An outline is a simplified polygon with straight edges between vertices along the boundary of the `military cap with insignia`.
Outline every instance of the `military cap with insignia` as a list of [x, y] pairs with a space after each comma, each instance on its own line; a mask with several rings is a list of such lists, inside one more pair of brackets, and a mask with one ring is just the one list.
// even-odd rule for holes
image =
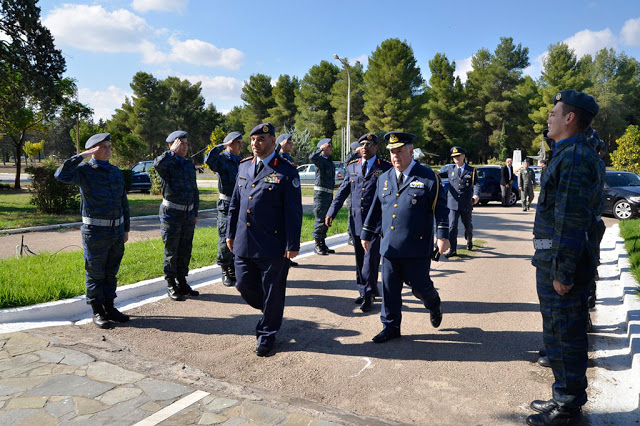
[[413, 142], [416, 138], [416, 135], [410, 133], [402, 132], [392, 131], [384, 134], [384, 139], [390, 141], [387, 145], [387, 149], [389, 150], [401, 147], [408, 144], [413, 144]]
[[177, 130], [169, 134], [169, 135], [166, 140], [167, 143], [172, 143], [178, 138], [187, 138], [187, 132], [185, 131]]
[[270, 123], [261, 123], [253, 128], [250, 133], [250, 136], [265, 134], [269, 134], [273, 136], [275, 136], [275, 127]]
[[455, 146], [450, 149], [450, 156], [453, 157], [461, 155], [466, 155], [466, 151], [464, 148], [457, 146]]
[[359, 143], [363, 143], [370, 142], [377, 145], [378, 143], [378, 139], [376, 135], [372, 133], [368, 133], [361, 136], [358, 140]]
[[236, 140], [242, 140], [242, 135], [241, 133], [237, 131], [232, 131], [234, 132], [231, 132], [224, 138], [223, 143], [224, 144], [230, 143]]
[[352, 151], [359, 148], [360, 147], [360, 143], [357, 141], [355, 141], [351, 143], [350, 148]]
[[287, 133], [285, 133], [280, 135], [279, 135], [275, 142], [278, 144], [280, 144], [287, 140], [292, 139], [292, 135]]
[[331, 139], [329, 138], [322, 138], [317, 144], [317, 148], [322, 148], [320, 147], [326, 143], [332, 144], [331, 143]]
[[85, 145], [85, 149], [88, 149], [104, 141], [109, 141], [110, 139], [110, 133], [100, 133], [92, 136], [88, 139]]
[[595, 117], [599, 111], [599, 106], [596, 102], [593, 97], [587, 94], [582, 92], [578, 92], [573, 89], [569, 89], [557, 93], [554, 99], [554, 105], [558, 102], [562, 102], [569, 105], [580, 108], [590, 113]]

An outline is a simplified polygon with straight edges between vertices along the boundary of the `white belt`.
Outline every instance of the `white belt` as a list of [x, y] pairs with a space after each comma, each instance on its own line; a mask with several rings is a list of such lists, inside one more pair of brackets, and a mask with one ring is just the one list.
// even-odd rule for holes
[[333, 189], [330, 189], [319, 186], [314, 186], [314, 191], [320, 191], [329, 193], [333, 194]]
[[190, 211], [194, 208], [194, 204], [186, 205], [179, 204], [168, 201], [170, 200], [163, 199], [162, 204], [163, 206], [174, 209], [184, 211]]
[[220, 193], [219, 195], [219, 199], [222, 200], [227, 200], [227, 202], [230, 198], [230, 197], [224, 194]]
[[533, 240], [533, 244], [535, 249], [551, 249], [552, 245], [552, 240], [550, 239], [538, 239], [534, 238]]
[[123, 216], [118, 219], [113, 220], [99, 219], [88, 217], [82, 217], [82, 223], [88, 225], [110, 227], [112, 226], [115, 227], [125, 222]]

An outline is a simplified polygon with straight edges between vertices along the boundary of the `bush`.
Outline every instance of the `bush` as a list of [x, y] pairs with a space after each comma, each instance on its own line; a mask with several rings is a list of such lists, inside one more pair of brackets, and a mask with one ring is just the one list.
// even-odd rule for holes
[[613, 167], [617, 170], [623, 170], [635, 173], [640, 173], [640, 127], [633, 125], [629, 125], [623, 135], [616, 141], [618, 148], [610, 155]]
[[161, 179], [157, 172], [156, 172], [154, 167], [150, 167], [147, 171], [148, 174], [151, 181], [151, 186], [150, 193], [154, 195], [158, 195], [162, 194], [162, 190]]
[[44, 161], [40, 167], [27, 167], [26, 171], [32, 175], [32, 185], [29, 189], [31, 196], [30, 202], [37, 207], [37, 210], [42, 213], [53, 214], [60, 214], [68, 210], [77, 210], [80, 205], [80, 200], [78, 188], [74, 185], [69, 185], [56, 180], [54, 176], [57, 167], [54, 160], [49, 158]]

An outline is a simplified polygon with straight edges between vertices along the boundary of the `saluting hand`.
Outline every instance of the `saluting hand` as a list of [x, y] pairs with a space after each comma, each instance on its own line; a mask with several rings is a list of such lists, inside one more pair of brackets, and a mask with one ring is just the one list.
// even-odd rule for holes
[[92, 156], [92, 155], [100, 149], [100, 147], [101, 146], [97, 145], [91, 148], [86, 151], [80, 153], [79, 155], [80, 155], [85, 159]]

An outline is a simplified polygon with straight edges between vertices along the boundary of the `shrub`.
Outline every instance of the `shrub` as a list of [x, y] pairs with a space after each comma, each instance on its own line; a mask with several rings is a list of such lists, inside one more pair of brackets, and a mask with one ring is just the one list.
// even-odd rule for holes
[[80, 201], [78, 188], [74, 185], [69, 185], [61, 182], [55, 179], [54, 175], [57, 168], [55, 160], [49, 158], [44, 161], [40, 167], [29, 167], [25, 170], [32, 175], [32, 184], [29, 190], [31, 194], [31, 204], [35, 205], [40, 213], [59, 214], [71, 209], [76, 210], [80, 207]]
[[163, 192], [162, 191], [161, 179], [157, 172], [156, 172], [154, 167], [150, 167], [147, 171], [148, 174], [151, 181], [151, 186], [150, 193], [154, 195], [159, 195]]

